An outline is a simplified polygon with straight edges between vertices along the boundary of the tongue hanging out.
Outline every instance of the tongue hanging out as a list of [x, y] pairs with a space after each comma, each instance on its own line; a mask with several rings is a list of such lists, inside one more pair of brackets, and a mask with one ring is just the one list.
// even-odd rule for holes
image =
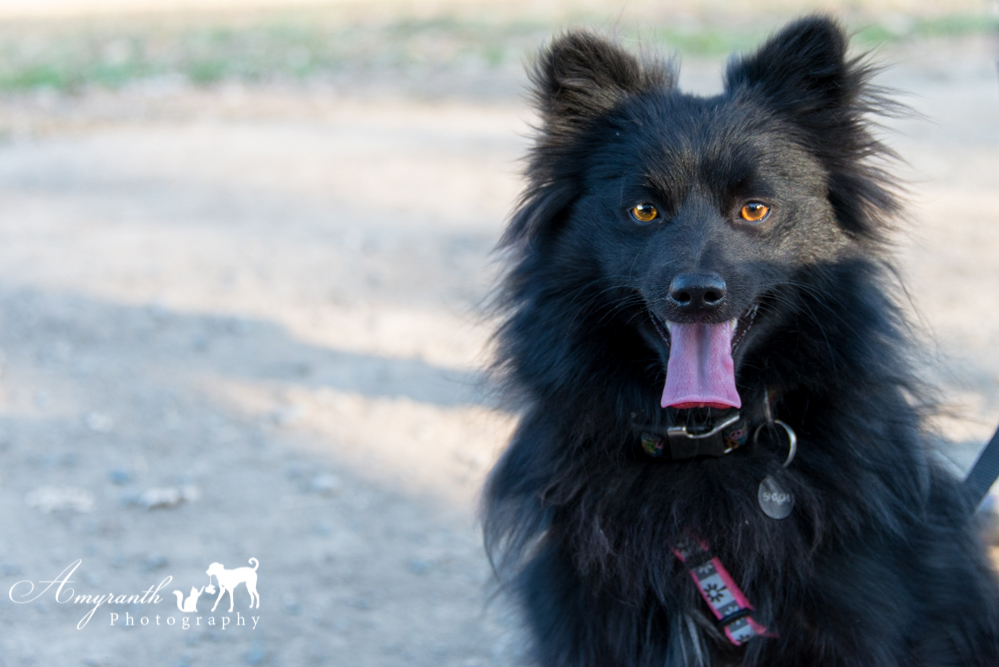
[[670, 330], [670, 352], [668, 361], [666, 382], [661, 402], [662, 407], [672, 407], [680, 409], [699, 407], [728, 408], [741, 408], [741, 401], [735, 386], [734, 367], [732, 356], [732, 341], [735, 329], [735, 320], [717, 324], [690, 324], [672, 323]]

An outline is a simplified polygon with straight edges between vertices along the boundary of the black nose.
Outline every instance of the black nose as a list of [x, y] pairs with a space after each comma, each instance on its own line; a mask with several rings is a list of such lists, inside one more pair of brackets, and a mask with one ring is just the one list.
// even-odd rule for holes
[[671, 283], [669, 293], [669, 299], [674, 307], [684, 314], [704, 313], [714, 311], [722, 305], [726, 294], [726, 284], [724, 279], [716, 273], [684, 273], [676, 276]]

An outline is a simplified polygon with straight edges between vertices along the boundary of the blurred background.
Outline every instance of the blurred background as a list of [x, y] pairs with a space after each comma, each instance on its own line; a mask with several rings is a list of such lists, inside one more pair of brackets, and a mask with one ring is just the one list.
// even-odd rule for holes
[[[482, 306], [500, 269], [491, 251], [516, 198], [533, 115], [526, 103], [523, 64], [555, 30], [584, 25], [615, 34], [626, 44], [678, 54], [682, 61], [681, 85], [700, 94], [717, 91], [726, 54], [751, 48], [787, 19], [818, 8], [838, 16], [888, 69], [877, 79], [922, 115], [888, 122], [883, 133], [906, 161], [898, 167], [910, 185], [909, 221], [896, 249], [931, 356], [925, 367], [951, 411], [936, 424], [953, 443], [940, 453], [956, 471], [966, 468], [999, 419], [999, 85], [996, 5], [979, 0], [847, 0], [819, 5], [800, 1], [418, 0], [0, 0], [0, 589], [0, 665], [298, 665], [500, 667], [524, 663], [518, 620], [502, 599], [488, 600], [489, 573], [476, 522], [477, 492], [511, 431], [514, 417], [498, 409], [481, 377], [493, 325]], [[204, 586], [209, 562], [240, 566], [259, 558], [259, 625], [247, 627], [111, 626], [110, 612], [180, 617], [171, 591]], [[7, 591], [20, 580], [50, 580], [79, 558], [72, 584], [78, 594], [135, 594], [171, 576], [160, 605], [104, 606], [81, 631], [75, 627], [87, 608], [58, 602], [51, 592], [28, 604], [15, 604]], [[243, 586], [236, 591], [236, 611], [249, 611]], [[205, 617], [215, 596], [204, 594], [198, 606]]]

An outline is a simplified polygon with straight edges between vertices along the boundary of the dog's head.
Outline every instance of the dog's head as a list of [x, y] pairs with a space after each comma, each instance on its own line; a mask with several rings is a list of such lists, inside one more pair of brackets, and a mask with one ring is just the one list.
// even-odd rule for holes
[[209, 567], [206, 572], [207, 575], [212, 576], [225, 571], [224, 567], [221, 563], [213, 562]]
[[[750, 56], [731, 60], [726, 73], [724, 93], [707, 99], [678, 92], [669, 64], [639, 59], [614, 44], [587, 33], [572, 32], [552, 41], [532, 71], [541, 124], [530, 162], [528, 190], [504, 240], [523, 254], [508, 283], [515, 299], [542, 299], [561, 308], [561, 322], [537, 322], [536, 334], [570, 341], [578, 361], [585, 356], [609, 363], [594, 338], [620, 349], [630, 346], [654, 350], [666, 375], [661, 407], [739, 407], [741, 400], [736, 377], [747, 353], [782, 326], [782, 307], [807, 286], [802, 274], [877, 251], [896, 204], [877, 159], [888, 153], [871, 134], [864, 116], [890, 107], [867, 84], [870, 68], [846, 55], [846, 38], [832, 21], [809, 17], [787, 27]], [[520, 361], [522, 374], [538, 376], [546, 363], [578, 368], [586, 364], [553, 360], [513, 340], [511, 357]], [[507, 331], [528, 325], [526, 312], [508, 322]], [[638, 339], [612, 331], [614, 322], [626, 324]]]

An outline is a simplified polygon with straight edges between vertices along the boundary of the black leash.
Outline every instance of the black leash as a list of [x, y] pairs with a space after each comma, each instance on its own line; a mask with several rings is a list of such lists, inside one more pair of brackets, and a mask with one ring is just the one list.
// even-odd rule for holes
[[[963, 482], [963, 486], [968, 490], [976, 509], [980, 506], [992, 485], [999, 477], [999, 428], [980, 453], [978, 458]], [[996, 61], [997, 68], [999, 68], [999, 61]]]
[[975, 508], [979, 506], [993, 484], [999, 477], [999, 430], [997, 430], [983, 450], [962, 484], [971, 494]]
[[[999, 477], [999, 428], [982, 451], [963, 482], [963, 486], [968, 490], [976, 509], [980, 506], [992, 485]], [[996, 62], [997, 68], [999, 68], [999, 61]]]

